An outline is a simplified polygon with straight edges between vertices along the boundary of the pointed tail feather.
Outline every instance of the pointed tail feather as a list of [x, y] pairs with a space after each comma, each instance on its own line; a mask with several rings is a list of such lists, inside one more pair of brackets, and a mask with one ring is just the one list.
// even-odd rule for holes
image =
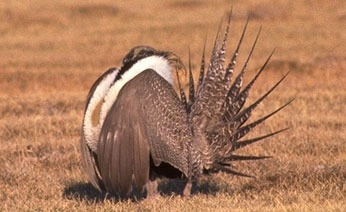
[[238, 176], [253, 178], [256, 178], [253, 176], [249, 175], [233, 170], [227, 167], [225, 167], [219, 164], [215, 163], [214, 162], [213, 167], [221, 171], [225, 172], [229, 174], [232, 174]]
[[252, 156], [236, 155], [231, 155], [229, 158], [230, 161], [236, 161], [251, 160], [259, 160], [272, 158], [272, 156]]
[[197, 95], [199, 94], [202, 84], [204, 80], [205, 68], [205, 50], [207, 37], [206, 36], [204, 43], [202, 56], [200, 69], [199, 78], [197, 86]]
[[195, 94], [194, 81], [192, 71], [191, 58], [190, 47], [189, 49], [189, 105], [190, 105], [194, 102], [195, 98]]
[[213, 62], [217, 56], [218, 54], [219, 45], [218, 41], [219, 35], [221, 30], [222, 20], [221, 20], [218, 27], [217, 33], [215, 39], [213, 48], [212, 53], [210, 58], [210, 62], [207, 72], [207, 74], [211, 72], [213, 70], [210, 67], [212, 66]]
[[[224, 36], [221, 47], [220, 52], [220, 54], [225, 55], [226, 51], [226, 46], [229, 32], [231, 19], [231, 14], [228, 18], [228, 20], [226, 28], [224, 35]], [[225, 57], [224, 55], [223, 58]], [[224, 65], [224, 62], [223, 63]]]
[[245, 72], [246, 69], [249, 61], [253, 53], [255, 48], [260, 35], [262, 30], [262, 25], [259, 29], [254, 42], [249, 54], [242, 68], [241, 72]]
[[223, 78], [220, 76], [224, 76], [225, 69], [224, 66], [225, 58], [226, 46], [228, 35], [231, 17], [230, 19], [229, 17], [225, 32], [224, 33], [223, 39], [221, 43], [221, 46], [219, 46], [218, 38], [222, 22], [220, 23], [217, 35], [215, 40], [213, 49], [212, 54], [210, 59], [210, 63], [207, 72], [207, 79], [208, 79], [213, 81], [218, 80]]
[[[228, 105], [232, 105], [239, 93], [242, 86], [243, 81], [243, 77], [248, 63], [252, 55], [258, 40], [259, 36], [261, 32], [261, 28], [260, 28], [257, 35], [255, 40], [253, 44], [249, 54], [240, 72], [237, 76], [234, 82], [228, 92], [227, 97]], [[227, 114], [228, 118], [230, 118], [234, 116], [236, 112], [231, 109], [228, 109]]]
[[[206, 75], [203, 83], [194, 103], [191, 107], [191, 119], [193, 119], [196, 124], [198, 123], [199, 127], [206, 131], [206, 127], [214, 127], [213, 123], [216, 123], [221, 116], [222, 109], [227, 93], [229, 85], [224, 82], [225, 68], [225, 62], [226, 42], [227, 40], [230, 22], [230, 18], [227, 24], [227, 26], [221, 46], [220, 46], [216, 38], [210, 61]], [[207, 123], [202, 120], [207, 120]]]
[[233, 143], [238, 140], [244, 136], [249, 132], [255, 127], [259, 124], [266, 120], [284, 108], [290, 104], [293, 100], [290, 101], [279, 108], [271, 113], [265, 116], [258, 120], [238, 129], [232, 136], [231, 139], [231, 143]]
[[187, 111], [188, 108], [188, 105], [185, 93], [181, 86], [179, 75], [177, 70], [176, 72], [177, 78], [178, 87], [180, 94], [181, 100], [184, 105]]
[[229, 63], [227, 67], [225, 76], [226, 82], [230, 82], [233, 74], [234, 68], [236, 64], [237, 56], [238, 56], [240, 47], [244, 38], [247, 27], [249, 20], [248, 18], [243, 29], [242, 34], [240, 38], [237, 46], [232, 57], [232, 58]]
[[245, 103], [248, 96], [250, 90], [253, 85], [257, 79], [263, 71], [270, 60], [275, 51], [275, 48], [262, 66], [261, 68], [252, 80], [240, 93], [236, 98], [234, 98], [233, 102], [230, 104], [225, 113], [225, 115], [227, 115], [228, 120], [234, 120], [235, 118], [232, 119], [232, 115], [234, 118], [235, 114], [238, 114], [240, 110], [243, 106]]
[[244, 147], [250, 144], [252, 144], [258, 141], [260, 141], [264, 139], [275, 135], [285, 131], [289, 129], [290, 128], [286, 128], [279, 130], [275, 132], [271, 133], [265, 135], [250, 139], [236, 142], [235, 141], [232, 145], [231, 152], [235, 151], [236, 150]]
[[[249, 20], [249, 18], [248, 17], [246, 24], [245, 24], [243, 29], [242, 34], [239, 40], [236, 48], [233, 54], [232, 58], [229, 63], [226, 70], [225, 77], [225, 81], [226, 83], [230, 83], [233, 75], [236, 62], [239, 52], [240, 47], [245, 36], [245, 34]], [[231, 93], [230, 90], [235, 90], [231, 88], [227, 94], [226, 101], [224, 102], [223, 109], [225, 111], [223, 117], [227, 123], [231, 118], [231, 113], [228, 112], [229, 108], [233, 105], [230, 105], [233, 101], [235, 97], [233, 96], [235, 95], [233, 91]]]
[[[243, 125], [248, 119], [251, 115], [251, 113], [258, 105], [260, 103], [277, 87], [281, 84], [282, 81], [286, 78], [289, 73], [288, 71], [276, 84], [261, 97], [248, 107], [241, 112], [236, 115], [233, 119], [233, 121], [237, 123], [237, 127], [239, 127]], [[259, 74], [261, 72], [260, 70]], [[269, 57], [268, 59], [270, 59]]]

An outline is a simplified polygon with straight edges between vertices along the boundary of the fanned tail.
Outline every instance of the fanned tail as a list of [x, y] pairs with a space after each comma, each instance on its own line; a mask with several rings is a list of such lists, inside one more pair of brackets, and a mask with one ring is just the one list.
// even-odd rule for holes
[[247, 121], [253, 111], [271, 92], [275, 90], [288, 75], [287, 73], [270, 89], [262, 96], [249, 106], [242, 110], [249, 95], [251, 88], [262, 73], [274, 53], [274, 49], [265, 62], [251, 81], [242, 90], [243, 79], [245, 72], [259, 38], [262, 29], [261, 26], [254, 41], [248, 56], [233, 83], [231, 82], [240, 48], [245, 36], [249, 20], [246, 21], [241, 35], [232, 57], [227, 65], [225, 65], [226, 45], [230, 27], [231, 16], [229, 17], [222, 41], [218, 43], [219, 28], [213, 48], [209, 65], [205, 75], [205, 42], [203, 49], [199, 77], [195, 90], [191, 67], [191, 57], [189, 51], [189, 102], [186, 101], [185, 95], [181, 89], [182, 100], [188, 109], [189, 117], [193, 124], [203, 132], [209, 143], [210, 149], [213, 153], [213, 161], [212, 169], [221, 171], [238, 176], [253, 177], [231, 169], [230, 162], [234, 161], [249, 160], [258, 160], [270, 158], [272, 156], [258, 156], [236, 155], [232, 152], [244, 147], [287, 130], [287, 128], [270, 133], [262, 136], [240, 141], [240, 139], [249, 133], [252, 129], [289, 105], [294, 100], [291, 100], [271, 113], [247, 125], [243, 126]]

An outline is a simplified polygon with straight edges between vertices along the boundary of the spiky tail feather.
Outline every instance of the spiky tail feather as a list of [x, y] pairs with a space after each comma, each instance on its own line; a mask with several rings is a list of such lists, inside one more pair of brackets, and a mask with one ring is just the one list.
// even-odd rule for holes
[[205, 43], [203, 49], [199, 78], [196, 91], [194, 88], [194, 82], [191, 69], [191, 60], [189, 52], [189, 102], [187, 102], [185, 94], [181, 94], [183, 103], [185, 104], [191, 119], [199, 119], [204, 121], [210, 119], [217, 120], [217, 123], [213, 122], [206, 122], [214, 126], [214, 128], [201, 125], [197, 126], [203, 130], [211, 148], [214, 153], [214, 158], [213, 169], [240, 176], [251, 177], [250, 175], [244, 174], [231, 169], [229, 162], [233, 161], [250, 160], [257, 160], [271, 158], [271, 156], [250, 156], [234, 155], [233, 152], [244, 147], [287, 130], [288, 128], [247, 140], [239, 141], [242, 137], [249, 133], [252, 129], [290, 104], [294, 100], [291, 100], [273, 112], [243, 127], [242, 126], [249, 118], [252, 112], [286, 77], [288, 73], [283, 76], [276, 84], [261, 97], [249, 106], [242, 110], [251, 89], [253, 85], [263, 71], [273, 55], [274, 50], [269, 56], [254, 78], [242, 90], [243, 78], [248, 63], [253, 53], [259, 37], [262, 28], [260, 28], [247, 58], [241, 70], [232, 84], [231, 81], [241, 45], [245, 36], [246, 31], [248, 24], [248, 19], [245, 25], [238, 43], [233, 55], [226, 68], [225, 63], [226, 44], [228, 35], [231, 17], [229, 18], [221, 45], [217, 42], [220, 26], [215, 41], [207, 73], [205, 75]]

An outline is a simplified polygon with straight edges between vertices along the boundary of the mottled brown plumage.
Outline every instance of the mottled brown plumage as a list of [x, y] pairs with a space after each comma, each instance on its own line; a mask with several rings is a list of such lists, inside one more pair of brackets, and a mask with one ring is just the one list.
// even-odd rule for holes
[[[89, 124], [84, 123], [82, 138], [82, 152], [83, 164], [91, 182], [97, 189], [112, 192], [128, 193], [131, 189], [133, 182], [140, 191], [146, 188], [149, 196], [155, 194], [157, 185], [156, 179], [160, 177], [175, 178], [184, 178], [188, 182], [183, 194], [189, 195], [191, 187], [191, 182], [202, 174], [221, 171], [236, 175], [249, 177], [250, 176], [231, 169], [230, 165], [231, 161], [264, 159], [268, 156], [245, 156], [232, 154], [236, 150], [263, 139], [272, 136], [285, 130], [281, 130], [262, 136], [246, 140], [239, 140], [253, 128], [288, 105], [291, 101], [275, 111], [260, 119], [244, 126], [256, 106], [266, 98], [283, 80], [287, 74], [267, 92], [262, 97], [246, 108], [242, 109], [249, 94], [250, 89], [264, 69], [272, 54], [268, 58], [253, 80], [242, 90], [243, 76], [258, 39], [259, 33], [256, 38], [247, 60], [233, 83], [231, 81], [240, 47], [243, 40], [248, 22], [246, 23], [238, 45], [229, 63], [225, 65], [226, 46], [230, 23], [229, 18], [222, 42], [215, 41], [214, 47], [206, 74], [204, 74], [205, 58], [203, 49], [199, 79], [195, 90], [189, 55], [189, 101], [182, 89], [178, 78], [180, 98], [173, 88], [171, 83], [164, 76], [167, 70], [158, 66], [158, 62], [164, 66], [166, 60], [169, 67], [182, 67], [178, 57], [171, 53], [158, 51], [150, 47], [141, 46], [133, 48], [126, 56], [121, 67], [108, 91], [96, 92], [95, 88], [100, 86], [104, 81], [100, 79], [96, 81], [88, 96], [86, 111], [92, 107], [88, 104], [93, 96], [101, 95], [105, 99], [98, 104], [108, 105], [111, 94], [116, 95], [104, 119], [100, 130], [95, 129], [91, 132], [99, 133], [99, 139], [95, 141], [88, 141], [84, 136]], [[93, 150], [90, 145], [97, 141], [97, 149]], [[119, 83], [124, 83], [115, 93], [114, 89]], [[136, 72], [132, 77], [131, 72]], [[90, 118], [85, 116], [85, 121]]]

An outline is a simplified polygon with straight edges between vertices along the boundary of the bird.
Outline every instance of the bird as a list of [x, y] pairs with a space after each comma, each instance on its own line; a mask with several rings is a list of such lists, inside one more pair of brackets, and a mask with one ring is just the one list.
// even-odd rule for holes
[[[237, 75], [233, 77], [237, 59], [246, 31], [249, 19], [245, 24], [231, 59], [226, 64], [226, 47], [231, 21], [229, 16], [223, 36], [220, 36], [221, 23], [218, 30], [207, 68], [205, 57], [206, 42], [204, 43], [198, 80], [194, 81], [191, 65], [191, 59], [189, 55], [189, 69], [185, 67], [179, 56], [169, 51], [160, 51], [148, 46], [137, 46], [131, 49], [122, 60], [122, 65], [118, 68], [111, 68], [101, 75], [92, 86], [87, 97], [83, 120], [81, 138], [81, 154], [83, 167], [92, 185], [100, 191], [128, 194], [134, 187], [141, 192], [147, 192], [147, 197], [153, 197], [158, 195], [158, 179], [163, 178], [174, 179], [178, 178], [186, 180], [186, 184], [182, 194], [188, 197], [191, 193], [192, 183], [203, 175], [208, 175], [219, 172], [246, 177], [254, 177], [236, 170], [231, 166], [233, 161], [266, 159], [272, 156], [251, 156], [235, 154], [235, 151], [249, 145], [282, 132], [289, 128], [284, 128], [261, 136], [247, 139], [243, 139], [252, 129], [289, 105], [293, 100], [289, 101], [269, 114], [250, 123], [247, 122], [255, 108], [271, 93], [276, 89], [286, 77], [288, 72], [264, 94], [248, 106], [244, 107], [250, 90], [267, 65], [274, 52], [272, 52], [253, 78], [247, 85], [243, 86], [243, 80], [247, 65], [253, 53], [261, 31], [260, 28], [246, 60]], [[181, 85], [179, 74], [182, 70], [188, 74], [188, 96]], [[173, 86], [174, 71], [177, 75], [177, 89]]]

